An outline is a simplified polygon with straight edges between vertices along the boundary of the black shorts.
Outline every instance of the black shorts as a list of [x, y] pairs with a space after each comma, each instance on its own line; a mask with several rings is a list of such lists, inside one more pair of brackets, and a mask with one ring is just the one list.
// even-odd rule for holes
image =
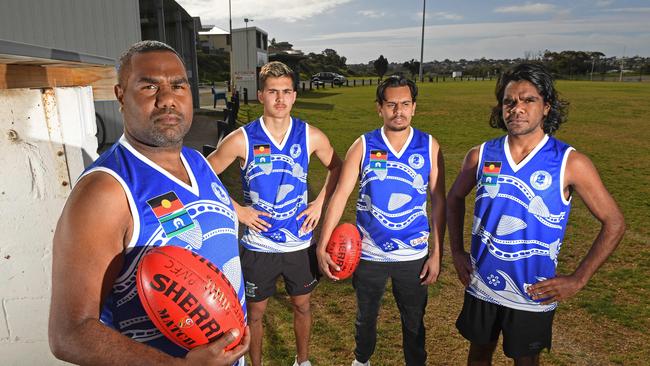
[[534, 312], [518, 310], [495, 304], [481, 300], [465, 292], [464, 304], [456, 323], [457, 328], [463, 337], [476, 344], [489, 344], [497, 341], [501, 331], [503, 335], [503, 351], [507, 357], [514, 358], [536, 355], [546, 348], [550, 350], [552, 337], [552, 324], [555, 311], [543, 312]]
[[314, 246], [302, 250], [286, 253], [269, 253], [253, 251], [243, 248], [240, 254], [245, 285], [245, 292], [247, 301], [252, 302], [262, 301], [270, 297], [275, 293], [277, 280], [279, 276], [283, 277], [287, 293], [291, 296], [296, 296], [310, 293], [315, 287], [318, 281], [318, 269]]

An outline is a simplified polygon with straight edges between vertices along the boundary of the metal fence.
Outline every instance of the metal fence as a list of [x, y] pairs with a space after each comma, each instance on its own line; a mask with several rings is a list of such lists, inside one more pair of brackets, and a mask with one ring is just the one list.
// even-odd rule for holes
[[[300, 81], [298, 85], [299, 91], [309, 91], [321, 89], [328, 89], [346, 87], [359, 87], [376, 85], [381, 82], [381, 79], [375, 78], [362, 78], [358, 79], [354, 79], [350, 80], [349, 79], [342, 83], [336, 83], [333, 81], [325, 83], [321, 82], [304, 81]], [[494, 77], [465, 76], [459, 77], [454, 77], [439, 75], [431, 75], [426, 77], [425, 77], [423, 82], [453, 82], [474, 81], [493, 80]], [[419, 81], [413, 79], [416, 83]]]
[[[595, 81], [594, 82], [604, 81], [611, 82], [646, 82], [650, 81], [650, 75], [624, 75], [622, 76], [610, 74], [599, 74], [597, 75], [555, 75], [555, 80]], [[377, 85], [381, 80], [377, 78], [362, 78], [358, 79], [347, 80], [343, 83], [338, 84], [333, 82], [334, 81], [325, 83], [321, 82], [300, 81], [298, 85], [299, 92], [309, 91], [321, 89], [329, 89], [345, 87], [356, 87]], [[429, 75], [425, 77], [423, 82], [435, 83], [444, 82], [461, 82], [495, 80], [496, 76], [478, 76], [466, 75], [458, 77], [454, 77], [443, 75]], [[413, 79], [416, 83], [420, 81]]]

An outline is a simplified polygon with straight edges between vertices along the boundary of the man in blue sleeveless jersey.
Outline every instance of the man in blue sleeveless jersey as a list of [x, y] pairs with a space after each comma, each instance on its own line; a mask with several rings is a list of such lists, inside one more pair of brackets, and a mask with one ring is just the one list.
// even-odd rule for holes
[[[367, 133], [356, 140], [348, 151], [337, 187], [331, 199], [324, 221], [317, 251], [321, 272], [337, 281], [330, 269], [339, 269], [326, 252], [326, 246], [333, 230], [341, 218], [348, 198], [359, 178], [359, 197], [357, 201], [357, 226], [362, 235], [362, 250], [361, 261], [353, 276], [353, 284], [357, 298], [356, 341], [354, 366], [369, 365], [376, 343], [376, 322], [381, 301], [388, 278], [392, 278], [392, 288], [401, 316], [405, 363], [410, 366], [426, 364], [424, 315], [427, 302], [427, 285], [434, 283], [440, 273], [441, 250], [445, 226], [444, 167], [442, 153], [437, 141], [430, 135], [410, 127], [416, 108], [417, 87], [413, 82], [402, 77], [391, 76], [378, 85], [376, 94], [377, 112], [383, 120], [383, 127]], [[432, 209], [430, 217], [427, 213], [427, 195], [431, 197]]]
[[[211, 343], [188, 351], [169, 340], [154, 326], [140, 303], [135, 282], [135, 270], [139, 261], [149, 248], [165, 245], [181, 246], [200, 254], [221, 269], [238, 293], [241, 311], [245, 311], [244, 289], [238, 252], [236, 215], [227, 192], [204, 158], [196, 151], [182, 147], [183, 138], [190, 128], [193, 115], [191, 91], [184, 65], [179, 55], [166, 44], [154, 41], [143, 41], [135, 44], [121, 57], [118, 72], [118, 83], [114, 89], [124, 120], [124, 136], [86, 170], [73, 189], [61, 216], [54, 236], [52, 295], [49, 329], [50, 346], [55, 357], [77, 364], [108, 365], [242, 365], [250, 340], [247, 327], [241, 343], [228, 352], [223, 349], [238, 336], [238, 330], [223, 329], [223, 336]], [[174, 225], [165, 225], [173, 214]]]
[[[571, 297], [583, 287], [620, 242], [624, 231], [624, 220], [615, 202], [604, 186], [594, 166], [588, 158], [552, 136], [566, 119], [566, 103], [558, 98], [551, 75], [539, 64], [521, 64], [504, 73], [498, 81], [496, 91], [497, 104], [493, 109], [489, 125], [507, 131], [507, 135], [484, 143], [470, 150], [465, 158], [460, 172], [448, 195], [448, 223], [453, 261], [460, 280], [466, 288], [464, 305], [456, 324], [461, 334], [470, 341], [468, 365], [489, 365], [499, 336], [502, 331], [504, 353], [519, 365], [535, 365], [539, 363], [539, 353], [545, 348], [550, 349], [553, 315], [558, 302]], [[594, 217], [601, 222], [601, 230], [588, 253], [571, 275], [556, 274], [556, 268], [569, 214], [571, 198], [574, 193], [579, 194]], [[470, 254], [465, 251], [463, 236], [465, 198], [475, 186], [476, 194]]]
[[[270, 296], [274, 294], [278, 277], [282, 276], [293, 306], [294, 324], [297, 352], [295, 365], [308, 366], [309, 342], [311, 323], [310, 294], [317, 284], [317, 265], [311, 245], [312, 232], [319, 220], [324, 202], [334, 189], [337, 181], [341, 163], [325, 134], [318, 129], [290, 115], [291, 109], [296, 99], [295, 83], [293, 71], [281, 62], [271, 62], [262, 67], [260, 74], [260, 89], [257, 97], [264, 107], [263, 116], [227, 136], [208, 159], [218, 174], [236, 160], [239, 160], [245, 206], [234, 203], [240, 221], [247, 226], [241, 240], [242, 248], [242, 265], [245, 280], [249, 322], [251, 329], [250, 357], [254, 366], [260, 366], [262, 361], [263, 316]], [[313, 153], [329, 171], [320, 193], [313, 201], [308, 202], [307, 181], [309, 158]]]

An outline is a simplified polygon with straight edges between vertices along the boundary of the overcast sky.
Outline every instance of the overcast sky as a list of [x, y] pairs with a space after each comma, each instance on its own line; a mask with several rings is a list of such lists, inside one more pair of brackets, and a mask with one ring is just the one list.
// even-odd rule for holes
[[[650, 56], [650, 0], [595, 0], [547, 1], [427, 0], [424, 42], [424, 61], [465, 58], [469, 60], [483, 57], [496, 59], [524, 57], [526, 52], [571, 50], [600, 51], [609, 56]], [[382, 54], [391, 62], [401, 62], [420, 57], [420, 50], [423, 0], [232, 0], [232, 28], [244, 28], [244, 18], [254, 19], [247, 25], [258, 27], [268, 33], [270, 39], [289, 42], [304, 52], [320, 52], [326, 48], [332, 48], [348, 59], [348, 63], [366, 63]], [[176, 0], [193, 16], [199, 16], [203, 24], [212, 24], [228, 30], [228, 0]]]

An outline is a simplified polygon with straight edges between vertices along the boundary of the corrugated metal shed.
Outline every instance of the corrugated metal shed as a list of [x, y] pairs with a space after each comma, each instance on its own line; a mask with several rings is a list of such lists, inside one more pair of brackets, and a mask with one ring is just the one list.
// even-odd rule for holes
[[25, 0], [17, 1], [9, 0], [0, 0], [0, 39], [9, 40], [53, 48], [78, 51], [78, 52], [113, 58], [118, 58], [125, 48], [141, 39], [140, 34], [139, 4], [137, 0], [113, 0], [109, 1], [101, 0]]
[[[140, 40], [141, 36], [138, 0], [44, 0], [0, 0], [0, 39], [55, 49], [70, 50], [82, 53], [106, 57], [117, 60], [123, 51], [132, 44]], [[106, 127], [108, 141], [115, 141], [122, 133], [122, 119], [117, 102], [95, 102], [96, 111], [103, 117]]]

